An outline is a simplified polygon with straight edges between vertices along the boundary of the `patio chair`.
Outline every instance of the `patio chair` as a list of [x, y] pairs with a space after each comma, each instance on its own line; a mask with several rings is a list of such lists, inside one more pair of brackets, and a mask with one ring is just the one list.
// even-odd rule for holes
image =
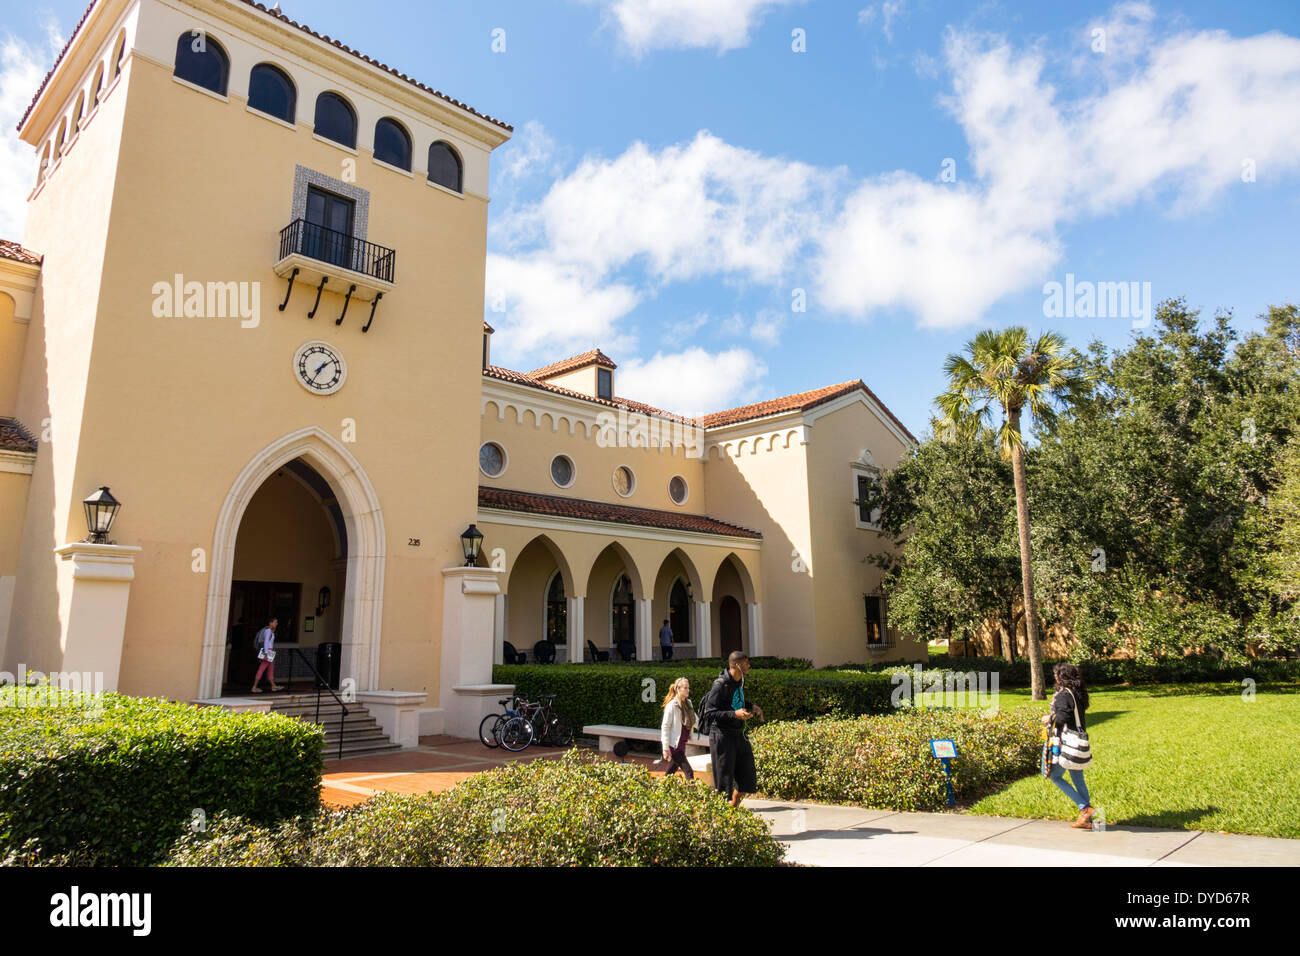
[[616, 648], [620, 656], [620, 659], [624, 661], [631, 661], [636, 660], [636, 646], [634, 641], [622, 641], [617, 643]]
[[590, 658], [593, 662], [608, 662], [610, 658], [609, 651], [600, 651], [592, 641], [588, 640], [587, 645]]
[[554, 663], [556, 656], [556, 648], [555, 644], [547, 640], [537, 641], [533, 646], [534, 663], [543, 664]]
[[503, 644], [503, 660], [505, 664], [519, 664], [521, 665], [526, 663], [526, 653], [517, 651], [511, 642], [505, 641]]

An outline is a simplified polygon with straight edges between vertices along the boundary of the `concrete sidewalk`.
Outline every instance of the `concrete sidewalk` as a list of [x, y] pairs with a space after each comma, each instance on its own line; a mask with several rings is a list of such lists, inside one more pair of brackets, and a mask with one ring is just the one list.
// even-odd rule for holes
[[743, 805], [771, 822], [775, 836], [789, 848], [788, 861], [817, 866], [1050, 866], [1295, 866], [1300, 865], [1300, 840], [1185, 830], [1172, 830], [1130, 826], [1110, 826], [1104, 831], [1072, 830], [1067, 822], [943, 813], [898, 812], [838, 806], [746, 799]]

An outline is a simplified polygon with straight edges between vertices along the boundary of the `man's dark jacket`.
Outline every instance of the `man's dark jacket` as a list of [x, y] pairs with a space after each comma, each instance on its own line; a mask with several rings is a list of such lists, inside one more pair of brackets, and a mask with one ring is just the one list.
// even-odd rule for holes
[[[742, 682], [733, 678], [725, 666], [721, 673], [711, 686], [704, 699], [701, 709], [701, 733], [710, 733], [715, 730], [725, 733], [738, 733], [743, 732], [745, 721], [735, 716], [732, 700], [736, 690], [742, 687]], [[744, 709], [751, 710], [751, 700], [745, 698]]]

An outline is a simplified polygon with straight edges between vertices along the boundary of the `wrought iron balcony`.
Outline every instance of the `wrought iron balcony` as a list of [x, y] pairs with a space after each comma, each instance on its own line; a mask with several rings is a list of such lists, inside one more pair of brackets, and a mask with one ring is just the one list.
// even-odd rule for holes
[[280, 262], [297, 255], [366, 276], [390, 285], [394, 282], [395, 251], [391, 249], [298, 218], [282, 230], [280, 240]]

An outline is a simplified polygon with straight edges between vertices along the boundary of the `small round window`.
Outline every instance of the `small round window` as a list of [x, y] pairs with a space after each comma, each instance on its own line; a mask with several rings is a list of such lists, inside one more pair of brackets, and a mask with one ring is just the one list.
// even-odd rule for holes
[[613, 472], [613, 483], [615, 491], [621, 496], [626, 497], [630, 496], [633, 492], [635, 488], [635, 477], [631, 469], [625, 466], [620, 466]]
[[575, 473], [574, 462], [566, 455], [557, 455], [552, 460], [550, 467], [550, 472], [552, 479], [556, 485], [562, 488], [566, 488], [573, 484]]
[[505, 471], [506, 459], [504, 449], [499, 445], [493, 442], [488, 442], [481, 446], [479, 454], [479, 465], [482, 472], [489, 477], [497, 477]]
[[680, 505], [684, 503], [687, 499], [689, 491], [686, 481], [680, 476], [675, 476], [670, 480], [668, 488], [670, 496], [673, 502]]

